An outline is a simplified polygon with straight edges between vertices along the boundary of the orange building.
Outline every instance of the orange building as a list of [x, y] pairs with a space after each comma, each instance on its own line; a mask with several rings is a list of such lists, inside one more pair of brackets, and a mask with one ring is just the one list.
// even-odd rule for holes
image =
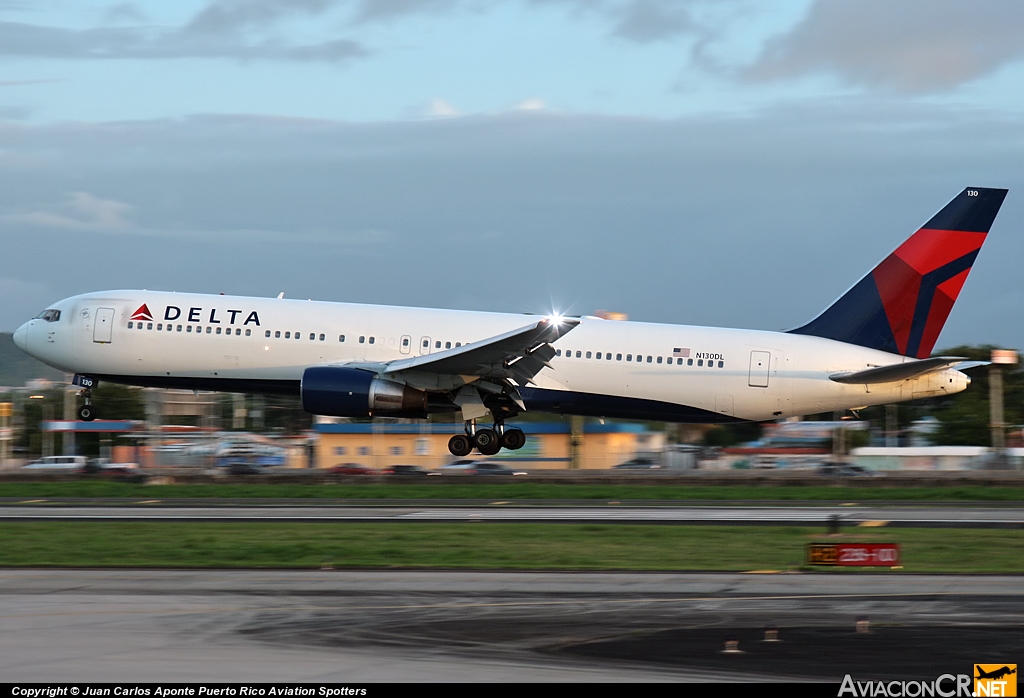
[[[643, 424], [584, 422], [575, 434], [569, 420], [561, 422], [516, 423], [527, 435], [527, 445], [516, 451], [503, 450], [488, 459], [504, 462], [528, 469], [569, 469], [575, 466], [584, 469], [607, 469], [634, 457], [639, 453], [661, 452], [665, 444], [665, 433], [648, 430]], [[346, 463], [356, 463], [378, 469], [400, 464], [418, 465], [431, 470], [456, 460], [448, 451], [447, 444], [451, 436], [462, 431], [462, 424], [373, 422], [316, 424], [315, 428], [318, 435], [315, 456], [316, 467], [327, 468]]]

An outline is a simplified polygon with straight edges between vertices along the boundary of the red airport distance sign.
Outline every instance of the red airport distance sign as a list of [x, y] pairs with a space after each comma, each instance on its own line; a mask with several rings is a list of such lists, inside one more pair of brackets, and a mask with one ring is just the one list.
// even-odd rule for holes
[[899, 545], [895, 543], [809, 543], [808, 548], [808, 564], [815, 565], [850, 566], [879, 566], [889, 567], [901, 565]]

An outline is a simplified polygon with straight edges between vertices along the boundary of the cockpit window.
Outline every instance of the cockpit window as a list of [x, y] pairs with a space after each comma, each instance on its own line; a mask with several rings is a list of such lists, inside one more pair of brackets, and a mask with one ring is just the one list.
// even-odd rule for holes
[[47, 322], [55, 322], [60, 321], [61, 311], [56, 309], [47, 309], [40, 313], [37, 317], [37, 319], [42, 319]]

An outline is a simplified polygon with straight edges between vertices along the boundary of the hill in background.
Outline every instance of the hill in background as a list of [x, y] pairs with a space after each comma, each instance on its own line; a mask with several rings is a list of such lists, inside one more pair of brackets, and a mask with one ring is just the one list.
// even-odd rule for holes
[[13, 342], [12, 333], [0, 333], [0, 386], [18, 387], [23, 385], [29, 380], [37, 378], [45, 378], [56, 381], [63, 381], [65, 374], [42, 363], [20, 350]]

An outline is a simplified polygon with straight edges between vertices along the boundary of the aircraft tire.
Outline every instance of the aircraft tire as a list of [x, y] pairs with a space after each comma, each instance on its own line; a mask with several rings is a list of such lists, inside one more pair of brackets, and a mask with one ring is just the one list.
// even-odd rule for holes
[[84, 405], [78, 409], [78, 415], [81, 421], [91, 422], [95, 420], [97, 415], [94, 406], [90, 405]]
[[491, 429], [482, 429], [476, 432], [474, 439], [474, 444], [479, 452], [483, 455], [488, 456], [495, 455], [500, 451], [501, 447], [500, 439], [495, 431]]
[[523, 447], [526, 442], [526, 437], [524, 433], [521, 429], [514, 428], [512, 429], [507, 429], [503, 434], [501, 438], [501, 446], [510, 450], [517, 450]]
[[473, 446], [468, 437], [462, 434], [458, 434], [450, 438], [448, 445], [450, 453], [457, 457], [466, 457], [471, 451]]

